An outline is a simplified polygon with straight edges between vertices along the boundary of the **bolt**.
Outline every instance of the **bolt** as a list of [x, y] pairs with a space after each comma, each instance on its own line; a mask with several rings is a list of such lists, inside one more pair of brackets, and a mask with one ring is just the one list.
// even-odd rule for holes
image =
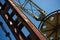
[[0, 5], [0, 11], [2, 7]]

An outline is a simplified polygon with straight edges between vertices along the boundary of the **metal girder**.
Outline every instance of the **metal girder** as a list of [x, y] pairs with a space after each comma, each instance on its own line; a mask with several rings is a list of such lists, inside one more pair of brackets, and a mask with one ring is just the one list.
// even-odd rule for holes
[[[38, 30], [32, 22], [20, 11], [22, 10], [19, 10], [19, 9], [14, 3], [12, 0], [8, 0], [7, 2], [6, 0], [6, 5], [3, 7], [6, 9], [2, 9], [0, 12], [2, 16], [8, 25], [14, 36], [15, 36], [16, 40], [47, 40], [42, 34], [42, 33], [38, 31]], [[21, 30], [24, 26], [27, 28], [30, 33], [31, 34], [27, 37], [25, 37], [25, 36]], [[12, 14], [8, 14], [8, 12], [7, 12], [11, 7], [13, 10]], [[15, 13], [18, 17], [15, 21], [11, 18], [14, 16]], [[17, 25], [20, 21], [21, 23], [19, 26]]]

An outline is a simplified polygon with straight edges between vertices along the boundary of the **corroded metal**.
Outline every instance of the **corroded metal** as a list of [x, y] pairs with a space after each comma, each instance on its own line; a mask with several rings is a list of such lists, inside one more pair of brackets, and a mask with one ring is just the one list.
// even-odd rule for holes
[[[8, 25], [10, 29], [14, 36], [15, 36], [16, 40], [47, 40], [42, 34], [42, 33], [38, 31], [38, 30], [32, 22], [24, 15], [14, 3], [12, 0], [8, 0], [8, 2], [7, 0], [5, 6], [3, 6], [4, 10], [3, 8], [0, 12], [5, 21]], [[22, 31], [21, 31], [24, 26], [27, 28], [30, 33], [27, 38], [26, 36], [25, 36]], [[14, 14], [18, 16], [16, 20], [14, 20], [11, 18], [15, 15]], [[10, 8], [13, 10], [12, 14], [9, 14], [8, 11]], [[18, 23], [21, 22], [21, 23], [18, 27]]]

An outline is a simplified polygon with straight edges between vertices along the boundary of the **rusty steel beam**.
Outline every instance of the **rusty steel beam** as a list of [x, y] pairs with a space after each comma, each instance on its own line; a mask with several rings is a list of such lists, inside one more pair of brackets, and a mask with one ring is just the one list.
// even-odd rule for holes
[[[14, 4], [12, 0], [8, 0], [8, 1], [14, 8], [22, 18], [26, 23], [29, 27], [36, 35], [40, 40], [47, 40], [42, 34], [42, 33], [37, 30], [37, 29], [27, 17], [18, 9], [20, 8], [17, 8], [15, 4]], [[28, 27], [27, 26], [27, 28], [28, 28]]]

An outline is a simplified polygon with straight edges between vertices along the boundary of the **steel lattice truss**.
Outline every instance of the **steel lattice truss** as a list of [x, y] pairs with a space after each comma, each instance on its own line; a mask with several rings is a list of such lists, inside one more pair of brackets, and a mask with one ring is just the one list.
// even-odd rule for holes
[[[14, 4], [15, 3], [11, 1], [13, 0], [11, 0], [5, 1], [5, 3], [3, 6], [0, 2], [0, 15], [2, 16], [9, 27], [16, 39], [17, 40], [46, 40], [46, 38], [40, 33], [32, 22], [23, 14], [19, 8], [16, 8], [18, 7]], [[21, 31], [23, 27], [26, 27], [30, 34], [26, 37], [22, 31]], [[8, 31], [7, 33], [3, 26], [1, 22], [0, 23], [2, 27], [2, 28], [7, 35], [5, 36], [8, 36], [10, 39], [11, 40], [10, 36], [8, 35], [10, 35]], [[14, 16], [17, 16], [17, 18], [13, 19]], [[13, 10], [9, 12], [8, 10]]]
[[[32, 0], [16, 0], [14, 1], [14, 0], [8, 0], [8, 1], [5, 1], [5, 4], [3, 5], [0, 3], [0, 14], [3, 17], [6, 23], [7, 23], [14, 36], [15, 36], [16, 40], [60, 40], [60, 31], [59, 30], [60, 30], [60, 10], [58, 10], [51, 13], [49, 15], [46, 15], [46, 12], [36, 5]], [[36, 19], [37, 21], [41, 21], [41, 23], [39, 24], [39, 31], [36, 27], [30, 20], [26, 14], [30, 15], [30, 16], [32, 16], [33, 18]], [[7, 37], [9, 37], [9, 39], [11, 40], [10, 36], [9, 36], [10, 34], [9, 32], [6, 32], [5, 28], [3, 27], [2, 22], [0, 22], [0, 25], [2, 26], [2, 28], [6, 34]], [[29, 32], [29, 35], [27, 34], [28, 36], [24, 35], [24, 32], [22, 32], [22, 30], [23, 28], [26, 28], [28, 31]], [[27, 13], [25, 14], [25, 13]], [[10, 11], [10, 12], [9, 12]], [[47, 38], [47, 39], [46, 39]]]
[[46, 16], [46, 12], [38, 6], [31, 0], [17, 0], [17, 2], [13, 1], [15, 5], [19, 8], [21, 8], [19, 9], [23, 12], [27, 12], [25, 13], [30, 15], [37, 20], [42, 21], [42, 19]]

